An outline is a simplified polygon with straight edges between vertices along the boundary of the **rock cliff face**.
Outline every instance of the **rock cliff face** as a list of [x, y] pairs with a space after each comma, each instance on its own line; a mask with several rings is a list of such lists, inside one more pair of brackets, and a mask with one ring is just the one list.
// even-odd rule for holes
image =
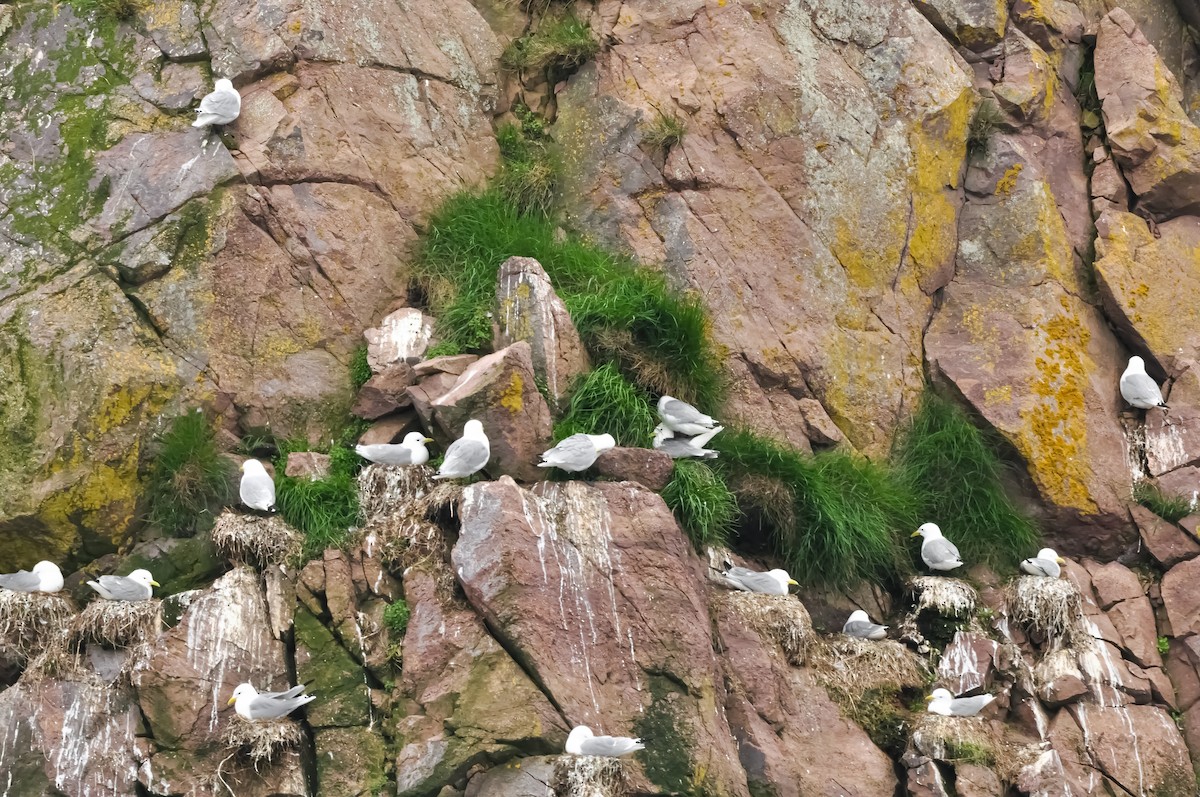
[[[1200, 755], [1200, 644], [1197, 515], [1172, 522], [1131, 501], [1133, 483], [1147, 479], [1194, 504], [1200, 485], [1200, 90], [1195, 71], [1200, 6], [1186, 0], [583, 1], [570, 5], [601, 47], [589, 61], [551, 82], [502, 68], [501, 51], [560, 3], [164, 0], [116, 14], [117, 2], [0, 1], [0, 551], [0, 573], [47, 558], [70, 566], [112, 567], [143, 527], [147, 443], [185, 406], [218, 415], [224, 438], [325, 438], [349, 412], [376, 422], [362, 442], [389, 442], [417, 428], [447, 443], [474, 416], [495, 433], [487, 478], [458, 490], [432, 484], [427, 471], [364, 470], [362, 529], [299, 568], [216, 563], [199, 540], [159, 541], [136, 552], [180, 573], [139, 643], [113, 650], [72, 625], [30, 654], [0, 643], [0, 785], [5, 795], [401, 795], [405, 797], [582, 794], [576, 762], [558, 755], [572, 725], [647, 740], [613, 793], [736, 795], [1195, 795]], [[522, 256], [504, 264], [493, 310], [494, 352], [422, 360], [432, 329], [412, 277], [419, 236], [447, 196], [486, 184], [501, 165], [495, 126], [525, 105], [540, 114], [563, 174], [558, 198], [568, 227], [651, 266], [704, 299], [731, 387], [722, 415], [808, 451], [836, 445], [882, 459], [929, 382], [1001, 439], [1017, 491], [1069, 564], [1062, 580], [1029, 581], [977, 568], [943, 588], [973, 605], [924, 594], [870, 599], [906, 642], [852, 643], [835, 634], [868, 593], [736, 596], [717, 584], [658, 493], [670, 463], [630, 448], [608, 454], [599, 471], [612, 481], [545, 481], [535, 465], [573, 377], [593, 366], [544, 270]], [[267, 690], [304, 682], [317, 697], [268, 758], [254, 758], [225, 702], [245, 680]], [[242, 115], [224, 130], [191, 129], [192, 109], [217, 76], [231, 79], [242, 95]], [[936, 718], [912, 707], [933, 684], [997, 695], [981, 718]], [[1129, 355], [1143, 356], [1172, 409], [1131, 412], [1116, 385]], [[372, 380], [356, 396], [352, 374], [367, 329]], [[682, 137], [664, 142], [652, 132], [665, 119], [682, 124]]]

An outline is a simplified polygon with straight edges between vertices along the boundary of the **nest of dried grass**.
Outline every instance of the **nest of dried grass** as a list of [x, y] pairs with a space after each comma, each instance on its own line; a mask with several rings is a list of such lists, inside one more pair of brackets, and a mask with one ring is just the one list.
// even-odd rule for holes
[[908, 587], [913, 596], [912, 615], [918, 615], [924, 611], [932, 611], [945, 617], [968, 618], [974, 614], [978, 601], [977, 592], [968, 584], [960, 580], [946, 577], [930, 576], [917, 576], [910, 580]]
[[37, 592], [29, 593], [0, 589], [0, 637], [5, 647], [14, 652], [21, 662], [25, 662], [45, 649], [58, 631], [68, 626], [70, 619], [76, 610], [68, 599], [60, 595]]
[[912, 746], [920, 753], [934, 759], [951, 763], [969, 763], [991, 768], [1005, 783], [1015, 783], [1021, 769], [1036, 760], [1041, 751], [1037, 745], [1017, 744], [1007, 740], [997, 728], [981, 717], [949, 717], [926, 712], [921, 716], [911, 736]]
[[620, 759], [611, 757], [564, 755], [557, 758], [552, 781], [552, 787], [556, 797], [622, 797], [629, 792], [628, 776], [623, 763]]
[[883, 689], [899, 690], [924, 687], [930, 675], [925, 659], [918, 656], [901, 643], [891, 640], [872, 641], [846, 637], [819, 640], [811, 649], [810, 665], [819, 681], [827, 688], [846, 700], [853, 706], [867, 691]]
[[803, 666], [808, 656], [809, 649], [816, 638], [810, 615], [802, 602], [792, 596], [774, 595], [737, 591], [727, 593], [725, 599], [732, 610], [758, 632], [781, 646], [788, 662], [794, 666]]
[[85, 680], [90, 673], [85, 666], [80, 646], [72, 641], [72, 623], [66, 623], [48, 635], [41, 650], [30, 659], [22, 675], [24, 681], [33, 681], [51, 678], [65, 680]]
[[154, 641], [161, 626], [161, 600], [151, 598], [143, 601], [121, 601], [98, 599], [89, 604], [72, 622], [70, 631], [71, 643], [78, 645], [95, 643], [106, 647], [136, 649], [147, 647]]
[[256, 766], [262, 762], [269, 762], [278, 754], [284, 750], [298, 746], [304, 740], [304, 730], [298, 722], [287, 718], [265, 721], [248, 721], [237, 715], [227, 725], [222, 738], [225, 745], [237, 751], [239, 755], [248, 759]]
[[226, 511], [219, 516], [211, 532], [211, 538], [218, 553], [233, 565], [248, 565], [263, 569], [272, 565], [283, 566], [300, 561], [303, 539], [299, 532], [291, 528], [280, 516], [262, 516]]
[[1023, 576], [1009, 584], [1006, 593], [1009, 617], [1016, 623], [1045, 636], [1048, 647], [1089, 643], [1091, 639], [1083, 625], [1083, 611], [1082, 598], [1076, 585], [1070, 580], [1031, 576]]
[[427, 466], [390, 466], [373, 464], [360, 471], [358, 478], [360, 508], [365, 526], [389, 516], [399, 514], [422, 518], [447, 506], [456, 504], [463, 490], [462, 485], [436, 482], [433, 478], [435, 471]]

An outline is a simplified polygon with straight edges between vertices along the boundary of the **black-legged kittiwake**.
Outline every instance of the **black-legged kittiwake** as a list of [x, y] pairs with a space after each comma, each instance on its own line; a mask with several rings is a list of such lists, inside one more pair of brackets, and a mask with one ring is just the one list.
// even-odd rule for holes
[[251, 721], [272, 720], [282, 718], [294, 710], [314, 700], [315, 696], [304, 694], [305, 686], [299, 685], [282, 692], [258, 692], [249, 682], [244, 682], [235, 688], [228, 703], [235, 706], [235, 712], [244, 719]]
[[993, 695], [984, 695], [961, 698], [956, 698], [945, 688], [934, 689], [930, 696], [926, 698], [929, 712], [945, 716], [974, 716], [996, 699]]
[[1023, 571], [1031, 575], [1058, 578], [1061, 572], [1060, 565], [1065, 564], [1065, 560], [1057, 555], [1054, 549], [1045, 548], [1040, 550], [1036, 556], [1022, 561], [1020, 566]]
[[269, 512], [275, 512], [276, 491], [275, 483], [261, 462], [255, 459], [249, 459], [242, 463], [243, 474], [241, 478], [239, 492], [241, 502], [249, 508], [260, 511]]
[[717, 426], [717, 422], [711, 417], [701, 413], [692, 405], [664, 394], [657, 403], [657, 410], [660, 418], [665, 426], [672, 432], [692, 436], [703, 434]]
[[739, 590], [764, 594], [781, 595], [787, 595], [789, 585], [798, 585], [787, 572], [781, 569], [775, 569], [765, 572], [755, 571], [744, 567], [732, 566], [722, 573], [732, 587]]
[[240, 113], [241, 100], [240, 95], [229, 79], [217, 79], [215, 83], [214, 91], [206, 95], [200, 102], [197, 119], [191, 125], [197, 128], [213, 125], [222, 125], [230, 123], [237, 119]]
[[1169, 409], [1164, 400], [1158, 385], [1146, 372], [1143, 358], [1133, 355], [1120, 379], [1120, 392], [1125, 401], [1135, 408], [1146, 409], [1157, 407]]
[[61, 571], [55, 563], [48, 561], [41, 561], [34, 565], [32, 571], [21, 570], [11, 574], [0, 574], [0, 587], [14, 591], [28, 593], [35, 592], [52, 593], [60, 591], [63, 587], [64, 581]]
[[690, 437], [678, 437], [662, 423], [655, 427], [652, 445], [655, 450], [663, 451], [675, 459], [686, 458], [695, 458], [712, 459], [718, 457], [718, 451], [703, 448], [716, 434], [722, 431], [724, 427], [718, 425], [705, 433]]
[[616, 442], [612, 434], [592, 435], [580, 433], [565, 438], [552, 448], [544, 452], [538, 467], [554, 467], [571, 472], [578, 472], [586, 470], [592, 466], [601, 452], [615, 447]]
[[443, 462], [434, 479], [447, 479], [468, 477], [485, 467], [490, 457], [490, 443], [480, 421], [472, 419], [466, 422], [462, 436], [447, 448]]
[[571, 730], [565, 745], [565, 752], [569, 754], [589, 756], [619, 757], [645, 748], [640, 739], [627, 737], [597, 736], [586, 726], [577, 726]]
[[921, 548], [921, 558], [929, 569], [940, 571], [947, 571], [958, 567], [963, 564], [958, 550], [954, 544], [944, 538], [939, 527], [933, 523], [925, 523], [910, 536], [915, 537], [920, 536], [924, 538]]
[[374, 463], [386, 465], [421, 465], [426, 463], [430, 457], [426, 444], [434, 441], [419, 432], [409, 432], [400, 444], [382, 444], [356, 445], [355, 450], [359, 456]]
[[104, 575], [99, 577], [98, 581], [90, 581], [86, 583], [102, 597], [109, 600], [130, 602], [146, 600], [152, 597], [153, 592], [152, 587], [160, 586], [153, 578], [150, 572], [144, 569], [136, 569], [127, 576]]
[[849, 617], [843, 627], [843, 633], [848, 636], [870, 640], [880, 640], [886, 638], [886, 633], [888, 626], [876, 624], [870, 621], [868, 614], [862, 610], [856, 610]]

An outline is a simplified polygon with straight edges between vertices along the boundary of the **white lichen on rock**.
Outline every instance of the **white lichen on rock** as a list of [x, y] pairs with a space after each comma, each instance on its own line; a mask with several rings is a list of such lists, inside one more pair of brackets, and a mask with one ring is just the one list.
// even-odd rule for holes
[[609, 757], [587, 756], [569, 756], [563, 755], [556, 763], [552, 787], [556, 797], [621, 797], [628, 793], [628, 777], [621, 759]]
[[284, 566], [298, 562], [301, 554], [302, 535], [277, 516], [266, 517], [225, 511], [219, 516], [211, 532], [212, 541], [218, 553], [233, 565], [251, 565], [261, 569], [273, 565]]
[[0, 647], [9, 650], [23, 663], [47, 648], [57, 631], [66, 627], [76, 610], [69, 600], [61, 595], [37, 592], [29, 593], [0, 589]]
[[729, 592], [725, 599], [733, 611], [760, 634], [772, 640], [782, 648], [789, 663], [795, 666], [803, 666], [807, 658], [810, 646], [816, 638], [809, 613], [801, 601], [793, 596], [772, 595], [746, 592]]

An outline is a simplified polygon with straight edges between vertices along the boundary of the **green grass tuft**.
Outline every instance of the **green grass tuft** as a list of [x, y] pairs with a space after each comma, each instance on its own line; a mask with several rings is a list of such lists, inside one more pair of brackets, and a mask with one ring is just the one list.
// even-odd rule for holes
[[384, 610], [383, 621], [391, 636], [398, 639], [404, 635], [410, 618], [410, 609], [407, 603], [401, 598], [389, 604]]
[[727, 544], [729, 535], [739, 514], [736, 498], [719, 475], [703, 462], [677, 459], [672, 479], [662, 491], [662, 496], [697, 549], [701, 550], [708, 545], [722, 546]]
[[[963, 410], [928, 391], [909, 425], [898, 434], [892, 461], [915, 497], [918, 521], [935, 521], [959, 549], [965, 561], [972, 564], [983, 562], [999, 571], [1016, 568], [1021, 560], [1036, 553], [1040, 546], [1040, 536], [1034, 523], [1015, 506], [1004, 491], [1001, 478], [1004, 467], [982, 432], [974, 426]], [[914, 553], [920, 549], [914, 545], [910, 547]]]
[[599, 42], [592, 37], [589, 25], [570, 14], [544, 18], [538, 29], [511, 42], [501, 55], [501, 63], [505, 68], [515, 71], [549, 70], [560, 73], [578, 67], [599, 50]]
[[428, 360], [443, 356], [452, 356], [464, 353], [460, 345], [452, 341], [443, 341], [432, 346], [424, 353], [424, 359]]
[[304, 554], [306, 558], [311, 558], [327, 548], [340, 546], [345, 542], [349, 529], [357, 524], [359, 515], [356, 475], [362, 461], [349, 447], [339, 444], [329, 449], [330, 463], [330, 474], [324, 479], [313, 481], [306, 478], [291, 478], [283, 475], [288, 452], [312, 450], [306, 441], [287, 441], [279, 445], [279, 455], [276, 461], [276, 498], [279, 512], [288, 523], [305, 535]]
[[607, 364], [579, 377], [572, 391], [563, 417], [555, 426], [554, 435], [556, 442], [576, 433], [596, 434], [611, 433], [621, 446], [645, 447], [650, 444], [654, 427], [658, 421], [645, 392], [630, 382], [611, 364]]
[[220, 509], [232, 500], [234, 468], [232, 462], [223, 457], [215, 442], [215, 430], [211, 422], [199, 411], [185, 414], [175, 419], [168, 430], [157, 439], [157, 452], [149, 475], [148, 496], [149, 506], [148, 521], [171, 536], [188, 536], [211, 528]]
[[751, 508], [767, 521], [776, 551], [783, 557], [790, 574], [803, 584], [846, 586], [862, 581], [895, 585], [911, 568], [900, 532], [912, 524], [914, 516], [911, 495], [888, 468], [842, 451], [829, 451], [810, 456], [747, 431], [727, 428], [709, 444], [721, 453], [716, 464], [739, 499], [744, 511]]
[[368, 361], [368, 351], [366, 346], [362, 345], [355, 349], [352, 355], [349, 368], [352, 386], [356, 391], [372, 377], [372, 371]]
[[543, 265], [570, 313], [590, 353], [600, 361], [613, 360], [634, 383], [649, 393], [667, 393], [703, 407], [719, 407], [725, 385], [700, 298], [671, 289], [663, 277], [574, 237], [557, 234], [552, 220], [521, 212], [501, 193], [494, 190], [476, 194], [458, 194], [447, 201], [431, 220], [417, 268], [438, 323], [439, 338], [469, 352], [486, 349], [491, 343], [491, 311], [498, 265], [511, 256], [533, 257]]
[[559, 172], [557, 161], [547, 147], [542, 121], [526, 109], [519, 116], [523, 120], [521, 125], [504, 125], [496, 132], [502, 158], [502, 167], [495, 180], [495, 188], [521, 212], [546, 217], [553, 207]]
[[83, 12], [97, 12], [102, 15], [108, 16], [121, 20], [131, 19], [150, 5], [149, 0], [70, 0], [73, 6]]
[[685, 134], [685, 126], [682, 120], [673, 115], [668, 115], [659, 111], [654, 121], [643, 129], [642, 141], [651, 148], [666, 151], [682, 142]]
[[1142, 480], [1134, 483], [1132, 490], [1132, 496], [1135, 501], [1168, 522], [1174, 523], [1191, 514], [1192, 508], [1189, 500], [1184, 497], [1166, 493], [1159, 486], [1152, 482]]
[[977, 106], [968, 127], [966, 143], [968, 156], [976, 154], [986, 154], [992, 137], [1004, 122], [1004, 117], [994, 100], [985, 98]]
[[992, 767], [995, 763], [995, 754], [990, 748], [978, 743], [969, 741], [948, 739], [945, 743], [946, 760], [958, 763], [971, 764], [984, 767]]

